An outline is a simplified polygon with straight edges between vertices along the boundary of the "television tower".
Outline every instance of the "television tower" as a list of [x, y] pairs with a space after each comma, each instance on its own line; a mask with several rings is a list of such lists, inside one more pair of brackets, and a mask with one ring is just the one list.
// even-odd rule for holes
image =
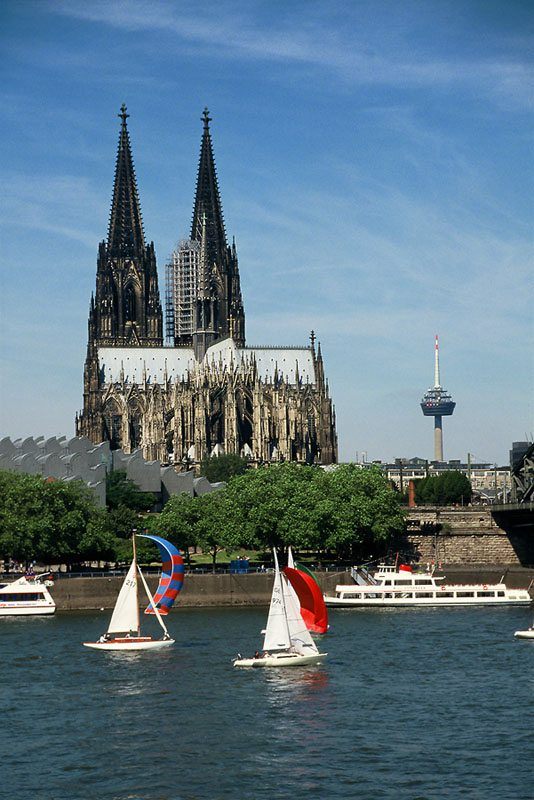
[[434, 416], [434, 460], [438, 462], [443, 461], [442, 416], [452, 415], [456, 404], [448, 392], [440, 386], [438, 343], [438, 337], [436, 334], [435, 345], [435, 385], [426, 392], [421, 402], [421, 406], [424, 416]]

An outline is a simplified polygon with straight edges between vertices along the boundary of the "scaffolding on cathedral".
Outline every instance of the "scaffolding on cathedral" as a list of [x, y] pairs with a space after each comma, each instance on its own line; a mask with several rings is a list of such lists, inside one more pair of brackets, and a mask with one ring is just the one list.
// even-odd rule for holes
[[200, 242], [183, 238], [179, 243], [165, 267], [166, 327], [166, 340], [169, 345], [190, 343], [194, 330], [194, 310], [198, 287], [198, 274], [200, 259]]

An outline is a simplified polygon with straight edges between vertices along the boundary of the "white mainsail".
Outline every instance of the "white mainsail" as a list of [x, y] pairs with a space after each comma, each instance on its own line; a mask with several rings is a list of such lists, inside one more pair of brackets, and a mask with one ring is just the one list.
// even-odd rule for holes
[[277, 650], [289, 648], [291, 644], [285, 611], [284, 596], [282, 584], [282, 576], [279, 569], [276, 551], [274, 551], [275, 567], [275, 576], [268, 618], [266, 627], [263, 647], [264, 651]]
[[289, 546], [288, 549], [288, 553], [287, 566], [290, 568], [294, 569], [295, 567], [293, 555], [291, 546]]
[[122, 633], [139, 630], [139, 615], [136, 572], [136, 563], [134, 559], [131, 565], [118, 596], [110, 622], [108, 630], [108, 634]]

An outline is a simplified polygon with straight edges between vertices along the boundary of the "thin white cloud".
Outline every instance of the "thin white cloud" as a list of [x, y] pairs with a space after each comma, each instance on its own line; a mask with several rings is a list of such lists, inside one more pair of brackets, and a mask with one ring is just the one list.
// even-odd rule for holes
[[[501, 101], [533, 108], [532, 86], [534, 82], [534, 68], [513, 55], [513, 45], [509, 44], [510, 56], [461, 56], [458, 52], [448, 57], [426, 52], [403, 38], [403, 28], [392, 32], [386, 18], [377, 28], [362, 23], [357, 7], [331, 19], [326, 18], [320, 7], [310, 5], [304, 23], [300, 13], [293, 19], [288, 12], [281, 19], [276, 14], [274, 22], [259, 18], [259, 9], [252, 3], [209, 3], [198, 5], [192, 14], [189, 4], [132, 0], [93, 0], [92, 3], [66, 3], [61, 1], [51, 6], [57, 13], [131, 32], [152, 30], [178, 37], [181, 41], [209, 46], [211, 56], [215, 46], [218, 55], [312, 66], [337, 73], [340, 78], [352, 84], [379, 84], [401, 88], [426, 88], [469, 87], [485, 94], [492, 93]], [[383, 44], [390, 38], [389, 47]]]
[[99, 235], [92, 229], [83, 225], [83, 220], [94, 219], [94, 208], [103, 208], [104, 201], [100, 194], [91, 184], [89, 179], [66, 175], [50, 176], [30, 176], [19, 174], [3, 174], [0, 179], [3, 189], [3, 198], [0, 207], [0, 225], [12, 227], [18, 226], [31, 230], [44, 231], [57, 234], [78, 242], [94, 250]]

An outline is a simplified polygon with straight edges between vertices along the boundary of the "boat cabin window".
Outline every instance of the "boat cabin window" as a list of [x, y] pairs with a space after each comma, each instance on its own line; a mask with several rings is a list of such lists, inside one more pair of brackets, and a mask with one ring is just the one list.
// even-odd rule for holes
[[416, 579], [415, 581], [415, 585], [432, 585], [432, 580], [430, 579]]
[[440, 591], [437, 597], [445, 598], [449, 598], [454, 597], [454, 593], [449, 591]]
[[407, 580], [397, 579], [399, 580], [395, 580], [395, 585], [398, 586], [411, 586], [412, 584], [412, 580]]
[[503, 591], [498, 591], [497, 593], [497, 597], [503, 597], [505, 596], [505, 592]]
[[14, 602], [33, 601], [44, 600], [44, 593], [40, 592], [41, 593], [15, 593], [3, 593], [0, 597], [0, 602]]
[[342, 597], [349, 599], [361, 599], [361, 594], [357, 593], [344, 593], [343, 592]]
[[430, 598], [434, 597], [434, 593], [432, 592], [417, 592], [416, 595], [417, 598]]
[[456, 596], [459, 598], [472, 598], [474, 597], [474, 593], [472, 590], [471, 592], [467, 591], [458, 591]]
[[477, 591], [476, 594], [477, 597], [494, 597], [495, 595], [494, 591], [486, 590], [488, 591], [485, 590], [481, 591]]
[[384, 585], [390, 586], [392, 585], [392, 581], [390, 580], [385, 580], [384, 583]]

